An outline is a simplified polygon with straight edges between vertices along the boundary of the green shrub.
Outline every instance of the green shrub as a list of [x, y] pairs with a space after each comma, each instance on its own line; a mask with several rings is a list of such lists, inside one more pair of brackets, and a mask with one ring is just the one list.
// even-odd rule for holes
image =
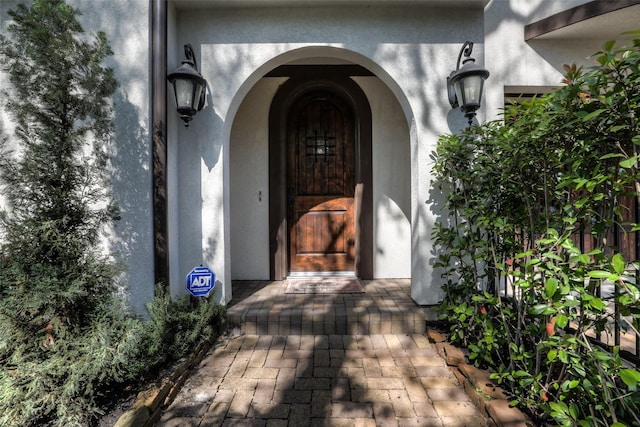
[[105, 312], [97, 315], [95, 320], [79, 334], [71, 334], [42, 342], [35, 346], [29, 346], [27, 341], [15, 343], [3, 343], [8, 351], [3, 352], [0, 376], [0, 424], [7, 426], [38, 426], [42, 425], [73, 426], [85, 425], [91, 419], [99, 415], [99, 408], [95, 405], [98, 396], [109, 391], [110, 386], [134, 379], [142, 367], [137, 357], [139, 347], [143, 337], [141, 323], [131, 318], [114, 318], [113, 313], [118, 313], [122, 308], [105, 308]]
[[127, 315], [123, 304], [101, 307], [94, 320], [81, 334], [56, 337], [55, 341], [44, 341], [36, 347], [9, 343], [10, 337], [1, 337], [5, 348], [0, 363], [0, 426], [86, 426], [100, 417], [104, 405], [116, 398], [125, 386], [134, 387], [153, 377], [164, 367], [187, 355], [201, 344], [211, 342], [225, 325], [225, 308], [206, 298], [200, 298], [193, 305], [187, 297], [174, 301], [158, 287], [158, 296], [148, 304], [149, 319], [145, 321]]
[[156, 291], [156, 298], [146, 306], [150, 318], [145, 324], [145, 333], [141, 348], [143, 353], [142, 358], [147, 366], [153, 368], [161, 367], [167, 363], [181, 358], [202, 343], [213, 338], [222, 332], [226, 321], [226, 308], [206, 298], [184, 297], [174, 302], [163, 287], [157, 286]]
[[12, 83], [2, 99], [16, 126], [14, 138], [0, 137], [0, 181], [7, 208], [0, 215], [0, 426], [87, 426], [99, 416], [102, 404], [124, 387], [143, 380], [166, 364], [185, 355], [195, 347], [211, 339], [224, 322], [224, 308], [204, 298], [192, 305], [184, 300], [173, 302], [162, 292], [149, 305], [149, 321], [143, 321], [130, 314], [125, 303], [116, 294], [125, 285], [119, 282], [121, 267], [102, 251], [100, 243], [104, 229], [118, 219], [118, 209], [112, 201], [106, 176], [106, 147], [112, 142], [111, 119], [111, 98], [117, 86], [112, 70], [101, 64], [112, 52], [103, 32], [91, 37], [85, 35], [76, 18], [78, 12], [60, 0], [34, 0], [30, 8], [20, 4], [10, 14], [14, 21], [8, 28], [12, 38], [0, 34], [0, 64]]
[[[617, 302], [630, 330], [640, 329], [640, 293], [634, 273], [639, 266], [623, 256], [612, 237], [615, 225], [625, 232], [640, 229], [629, 220], [628, 200], [639, 197], [638, 147], [640, 143], [640, 40], [634, 40], [632, 46], [618, 48], [610, 41], [595, 55], [598, 65], [586, 71], [566, 65], [565, 86], [551, 95], [505, 108], [504, 119], [441, 137], [435, 154], [436, 189], [445, 192], [448, 216], [434, 227], [434, 239], [439, 251], [437, 263], [444, 280], [443, 318], [450, 324], [452, 339], [468, 347], [474, 364], [493, 370], [495, 378], [512, 394], [514, 404], [524, 408], [541, 423], [569, 426], [640, 425], [639, 371], [622, 363], [619, 347], [599, 348], [590, 340], [611, 328], [615, 315], [606, 305]], [[586, 234], [593, 249], [583, 254], [574, 241], [576, 234]], [[601, 296], [599, 286], [606, 281], [614, 290], [612, 296]]]

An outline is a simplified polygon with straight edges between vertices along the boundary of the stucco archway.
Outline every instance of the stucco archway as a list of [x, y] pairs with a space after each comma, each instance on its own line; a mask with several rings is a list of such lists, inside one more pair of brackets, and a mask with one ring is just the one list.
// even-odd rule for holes
[[289, 64], [305, 65], [320, 65], [353, 64], [360, 66], [369, 71], [374, 75], [390, 90], [401, 109], [409, 129], [412, 147], [416, 144], [415, 131], [415, 115], [408, 98], [401, 87], [382, 66], [372, 59], [357, 52], [342, 48], [331, 46], [308, 46], [290, 50], [274, 57], [257, 68], [248, 76], [238, 88], [228, 106], [226, 115], [224, 119], [225, 125], [224, 133], [225, 137], [225, 147], [229, 142], [229, 136], [237, 114], [240, 107], [250, 90], [262, 79], [272, 71], [281, 66]]
[[[374, 101], [373, 110], [377, 117], [385, 116], [385, 120], [393, 120], [393, 129], [377, 130], [378, 145], [388, 145], [372, 159], [383, 171], [379, 178], [389, 181], [377, 186], [376, 199], [369, 211], [386, 219], [372, 226], [367, 234], [372, 240], [368, 250], [372, 254], [366, 277], [411, 277], [411, 205], [410, 186], [413, 119], [406, 97], [397, 98], [398, 85], [393, 82], [389, 86], [381, 76], [389, 76], [375, 64], [355, 53], [331, 47], [310, 47], [293, 51], [275, 58], [246, 80], [230, 106], [230, 116], [224, 123], [228, 127], [229, 169], [228, 192], [229, 196], [231, 259], [232, 278], [238, 280], [268, 279], [273, 272], [269, 255], [274, 236], [269, 237], [269, 218], [274, 214], [269, 212], [268, 200], [270, 196], [268, 159], [269, 153], [268, 117], [270, 106], [280, 86], [286, 83], [291, 77], [273, 71], [283, 68], [275, 65], [280, 63], [285, 66], [316, 65], [359, 68], [367, 73], [351, 78], [351, 83], [365, 88], [366, 95]], [[403, 241], [401, 250], [379, 246], [386, 245], [399, 235]], [[367, 68], [367, 64], [379, 73]]]

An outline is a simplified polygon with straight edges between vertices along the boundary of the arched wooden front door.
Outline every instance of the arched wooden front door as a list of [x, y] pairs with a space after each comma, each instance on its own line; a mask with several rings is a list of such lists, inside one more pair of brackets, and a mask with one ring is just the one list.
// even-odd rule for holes
[[373, 277], [373, 218], [371, 134], [371, 111], [366, 95], [350, 76], [373, 76], [370, 72], [360, 66], [303, 66], [281, 66], [269, 73], [267, 77], [290, 77], [279, 88], [272, 102], [269, 121], [269, 189], [270, 277], [280, 281], [291, 274], [306, 272], [352, 272], [364, 279]]
[[355, 137], [354, 114], [350, 107], [339, 94], [327, 90], [314, 90], [301, 96], [294, 102], [287, 115], [287, 191], [289, 235], [289, 272], [355, 272], [355, 225], [354, 221], [355, 169]]

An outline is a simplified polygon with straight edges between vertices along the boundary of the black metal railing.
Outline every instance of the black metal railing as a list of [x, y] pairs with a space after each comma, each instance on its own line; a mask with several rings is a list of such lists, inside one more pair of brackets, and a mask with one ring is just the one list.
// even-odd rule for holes
[[[613, 352], [614, 347], [618, 347], [620, 356], [627, 362], [640, 368], [640, 320], [631, 316], [623, 316], [619, 301], [620, 287], [614, 283], [601, 279], [596, 289], [596, 296], [605, 300], [607, 316], [610, 320], [606, 325], [604, 332], [591, 331], [588, 335], [592, 343]], [[632, 231], [630, 224], [640, 224], [640, 204], [634, 196], [621, 199], [623, 221], [616, 221], [609, 236], [608, 240], [617, 251], [622, 254], [627, 264], [627, 275], [626, 280], [636, 286], [640, 287], [640, 269], [635, 266], [640, 264], [640, 231]], [[519, 291], [510, 281], [510, 277], [499, 274], [489, 278], [487, 291], [513, 298], [519, 298]], [[582, 229], [572, 235], [573, 242], [579, 248], [582, 253], [587, 253], [594, 249], [596, 245], [590, 229]]]

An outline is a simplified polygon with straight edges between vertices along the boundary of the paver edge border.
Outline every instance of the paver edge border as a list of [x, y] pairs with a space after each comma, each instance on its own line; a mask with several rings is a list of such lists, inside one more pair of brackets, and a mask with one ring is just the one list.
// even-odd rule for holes
[[212, 338], [208, 339], [201, 343], [191, 355], [180, 360], [169, 374], [158, 380], [158, 382], [139, 392], [135, 402], [130, 409], [122, 414], [115, 423], [113, 427], [152, 427], [159, 421], [163, 409], [170, 405], [178, 394], [190, 374], [192, 369], [200, 363], [208, 352], [220, 337], [220, 334], [215, 334]]
[[464, 352], [447, 341], [448, 336], [428, 325], [426, 334], [429, 341], [434, 344], [447, 365], [461, 384], [474, 404], [488, 420], [490, 426], [529, 427], [535, 427], [533, 421], [519, 409], [510, 405], [502, 388], [489, 381], [482, 381], [489, 378], [489, 372], [479, 369], [472, 365], [468, 364]]

